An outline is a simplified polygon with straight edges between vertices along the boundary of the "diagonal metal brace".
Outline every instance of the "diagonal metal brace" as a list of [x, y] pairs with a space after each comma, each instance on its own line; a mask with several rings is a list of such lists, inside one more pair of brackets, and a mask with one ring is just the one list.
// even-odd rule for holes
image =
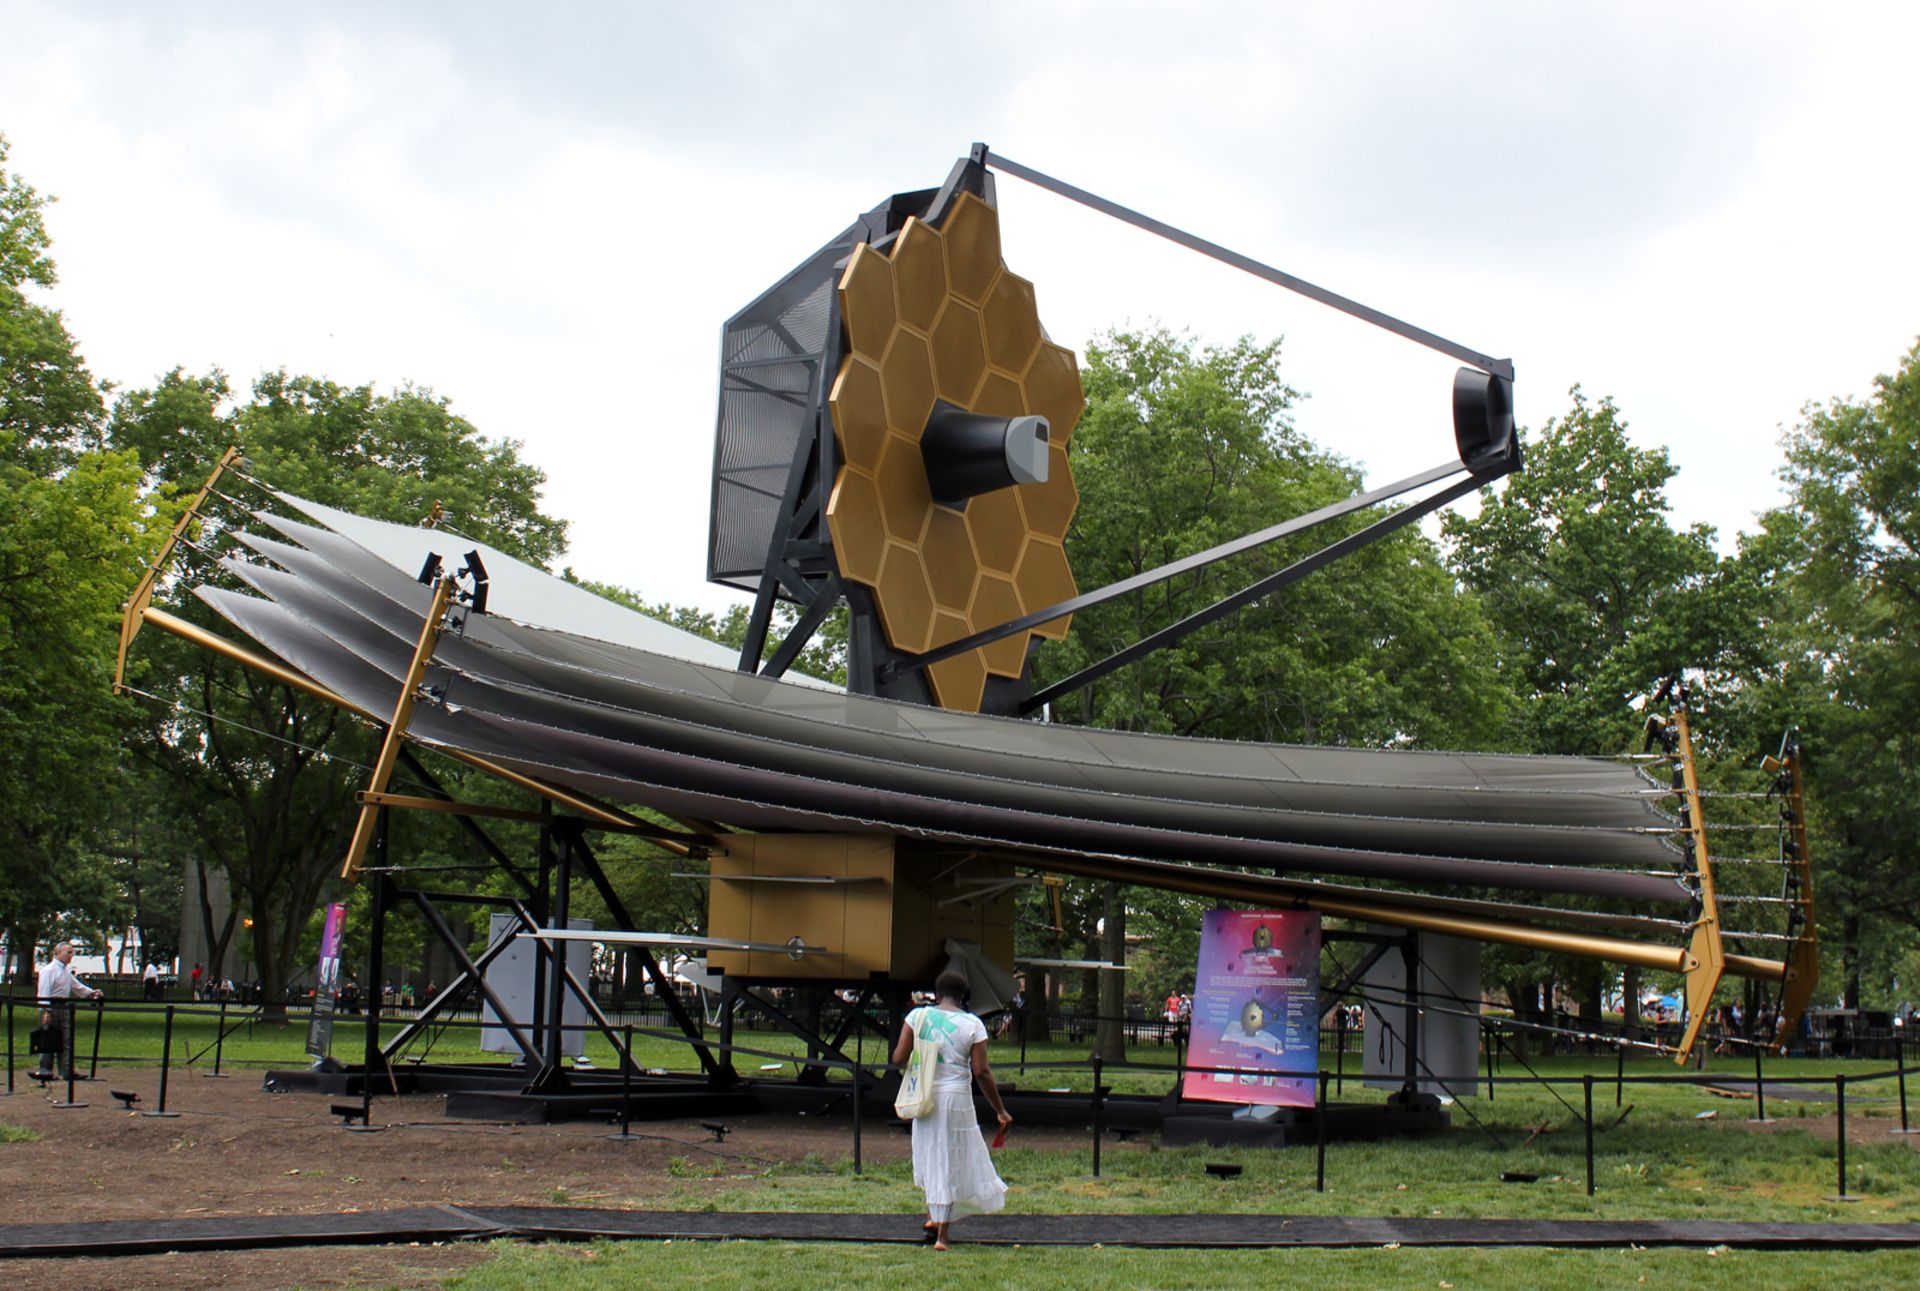
[[1693, 877], [1698, 886], [1699, 911], [1686, 952], [1683, 993], [1689, 1017], [1674, 1060], [1679, 1064], [1687, 1062], [1711, 1011], [1712, 1000], [1726, 968], [1714, 878], [1707, 842], [1705, 818], [1688, 722], [1688, 694], [1683, 681], [1672, 684], [1674, 694], [1672, 716], [1687, 824], [1686, 831], [1692, 843]]
[[201, 519], [201, 508], [215, 491], [215, 485], [226, 471], [243, 460], [238, 445], [229, 447], [221, 457], [196, 495], [183, 512], [151, 563], [147, 565], [133, 592], [123, 606], [113, 687], [117, 695], [124, 685], [127, 660], [131, 644], [143, 624], [157, 584], [176, 546], [180, 544], [193, 524]]
[[[436, 582], [433, 595], [393, 713], [387, 725], [368, 789], [371, 795], [384, 795], [387, 791], [422, 683], [439, 637], [445, 626], [446, 614], [455, 586], [452, 577], [443, 577]], [[376, 802], [362, 801], [355, 829], [340, 876], [350, 881], [357, 879], [373, 836], [375, 820], [382, 809]]]

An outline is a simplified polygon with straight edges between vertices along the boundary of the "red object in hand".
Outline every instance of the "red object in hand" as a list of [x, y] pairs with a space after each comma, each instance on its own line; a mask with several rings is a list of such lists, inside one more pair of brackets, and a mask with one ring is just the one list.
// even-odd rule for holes
[[990, 1150], [996, 1150], [1005, 1146], [1010, 1125], [1002, 1124], [990, 1145]]

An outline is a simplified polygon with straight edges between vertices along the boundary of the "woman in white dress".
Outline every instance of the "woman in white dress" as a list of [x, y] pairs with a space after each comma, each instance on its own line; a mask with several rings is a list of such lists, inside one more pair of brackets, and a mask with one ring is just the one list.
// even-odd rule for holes
[[916, 1037], [935, 1042], [939, 1052], [933, 1084], [935, 1107], [912, 1124], [913, 1181], [925, 1194], [929, 1216], [926, 1227], [935, 1234], [935, 1250], [947, 1251], [950, 1224], [957, 1214], [993, 1212], [1003, 1208], [1006, 1187], [996, 1173], [977, 1120], [971, 1085], [977, 1079], [1002, 1128], [1012, 1123], [988, 1064], [986, 1027], [964, 1007], [969, 981], [959, 972], [947, 971], [935, 981], [936, 1003], [908, 1013], [891, 1058], [895, 1065], [903, 1065], [911, 1055]]

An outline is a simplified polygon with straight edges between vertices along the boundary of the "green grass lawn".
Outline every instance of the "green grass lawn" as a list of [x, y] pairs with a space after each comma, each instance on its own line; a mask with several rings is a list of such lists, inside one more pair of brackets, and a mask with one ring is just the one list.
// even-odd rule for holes
[[1560, 1251], [1533, 1248], [1441, 1250], [1413, 1249], [1238, 1251], [957, 1247], [943, 1256], [924, 1249], [832, 1244], [646, 1242], [527, 1246], [502, 1245], [495, 1259], [446, 1283], [459, 1291], [615, 1291], [645, 1285], [683, 1287], [1008, 1288], [1012, 1291], [1113, 1291], [1141, 1288], [1313, 1287], [1316, 1291], [1387, 1288], [1493, 1289], [1682, 1287], [1704, 1291], [1766, 1291], [1841, 1286], [1857, 1291], [1913, 1287], [1915, 1258], [1911, 1252], [1830, 1253], [1676, 1250]]

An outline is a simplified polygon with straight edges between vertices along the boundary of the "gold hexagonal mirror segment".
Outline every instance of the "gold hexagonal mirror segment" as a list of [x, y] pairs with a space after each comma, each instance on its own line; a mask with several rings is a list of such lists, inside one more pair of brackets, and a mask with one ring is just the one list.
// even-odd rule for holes
[[958, 406], [965, 406], [985, 375], [987, 362], [979, 311], [959, 300], [948, 300], [942, 310], [931, 334], [936, 390], [940, 397]]
[[896, 241], [892, 254], [898, 316], [901, 321], [924, 332], [932, 327], [935, 317], [948, 294], [945, 264], [945, 248], [939, 233], [916, 218], [909, 218]]
[[931, 648], [935, 610], [932, 593], [918, 547], [890, 541], [884, 549], [879, 576], [874, 585], [876, 607], [886, 636], [899, 648], [918, 653]]
[[[1027, 542], [1015, 580], [1025, 612], [1032, 612], [1072, 599], [1078, 591], [1067, 557], [1061, 544], [1034, 536]], [[1033, 628], [1033, 633], [1049, 640], [1063, 640], [1070, 626], [1070, 615]]]
[[879, 368], [864, 360], [853, 360], [843, 366], [830, 392], [829, 406], [838, 435], [842, 462], [870, 471], [877, 466], [887, 429], [886, 411]]
[[1074, 429], [1086, 403], [1074, 353], [1051, 342], [1042, 342], [1022, 378], [1023, 397], [1028, 410], [1049, 420], [1051, 442], [1064, 449], [1069, 443]]
[[847, 469], [840, 472], [829, 501], [830, 530], [837, 552], [843, 552], [842, 569], [846, 576], [870, 587], [880, 578], [880, 558], [886, 546], [885, 524], [877, 485], [872, 477], [857, 469]]
[[[930, 686], [940, 707], [962, 711], [979, 711], [988, 671], [980, 651], [971, 651], [933, 665], [927, 669]], [[968, 632], [968, 620], [961, 616], [943, 612], [936, 615], [933, 644], [937, 646], [958, 639]]]
[[864, 243], [853, 254], [839, 289], [853, 352], [877, 358], [883, 354], [895, 326], [893, 275], [890, 262]]
[[998, 211], [974, 194], [960, 194], [940, 230], [945, 243], [949, 288], [953, 295], [974, 304], [982, 302], [993, 280], [1002, 270]]

